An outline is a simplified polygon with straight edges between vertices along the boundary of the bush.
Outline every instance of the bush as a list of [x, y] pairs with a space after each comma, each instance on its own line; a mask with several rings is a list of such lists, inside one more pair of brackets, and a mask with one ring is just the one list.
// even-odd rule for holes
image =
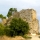
[[23, 35], [23, 38], [27, 39], [31, 39], [32, 37], [31, 36]]
[[5, 34], [4, 31], [4, 27], [0, 22], [0, 36], [3, 36]]
[[29, 31], [29, 27], [28, 23], [24, 21], [20, 18], [13, 18], [11, 22], [10, 23], [9, 29], [6, 30], [7, 34], [5, 34], [11, 36], [11, 37], [15, 36], [19, 35], [17, 36], [21, 36], [28, 33]]

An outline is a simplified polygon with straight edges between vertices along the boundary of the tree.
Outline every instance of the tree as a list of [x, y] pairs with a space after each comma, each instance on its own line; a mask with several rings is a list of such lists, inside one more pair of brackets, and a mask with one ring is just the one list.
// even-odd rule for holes
[[3, 18], [3, 16], [4, 15], [0, 14], [0, 18]]
[[17, 12], [17, 8], [14, 8], [14, 12]]
[[12, 12], [17, 12], [17, 9], [15, 8], [10, 8], [8, 12], [7, 17], [9, 17], [14, 13]]
[[11, 22], [10, 23], [9, 30], [10, 30], [8, 35], [12, 36], [21, 35], [21, 36], [28, 33], [29, 31], [29, 27], [28, 23], [24, 21], [20, 18], [13, 18]]
[[0, 18], [5, 19], [7, 18], [1, 14], [0, 13]]
[[3, 18], [4, 19], [6, 19], [5, 15]]

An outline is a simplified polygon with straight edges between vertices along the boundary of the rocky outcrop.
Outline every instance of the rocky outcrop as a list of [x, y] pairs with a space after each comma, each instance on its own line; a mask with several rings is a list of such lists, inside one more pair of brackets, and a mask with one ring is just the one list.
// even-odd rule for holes
[[36, 17], [36, 11], [33, 9], [24, 9], [26, 10], [21, 10], [20, 13], [20, 18], [21, 18], [25, 21], [29, 23], [30, 29], [30, 33], [38, 33], [39, 22], [37, 18]]
[[33, 33], [38, 33], [39, 22], [37, 18], [36, 17], [36, 11], [33, 9], [24, 9], [19, 12], [12, 13], [14, 14], [6, 21], [8, 21], [7, 24], [10, 24], [10, 21], [13, 20], [11, 19], [16, 17], [17, 18], [21, 18], [25, 21], [29, 23], [30, 31], [28, 32]]

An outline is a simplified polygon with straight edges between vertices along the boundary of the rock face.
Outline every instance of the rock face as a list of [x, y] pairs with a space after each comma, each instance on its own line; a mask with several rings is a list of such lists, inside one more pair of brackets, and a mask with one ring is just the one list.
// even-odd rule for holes
[[[14, 14], [9, 18], [9, 21], [11, 17], [11, 19], [14, 17], [21, 18], [25, 21], [29, 23], [30, 29], [30, 31], [28, 32], [33, 33], [38, 33], [39, 22], [37, 18], [36, 17], [36, 11], [33, 9], [24, 9], [26, 10], [22, 10], [19, 12], [12, 13]], [[9, 22], [8, 21], [8, 23], [9, 23]]]
[[20, 13], [20, 17], [25, 21], [29, 23], [30, 29], [30, 33], [38, 33], [38, 29], [39, 25], [38, 19], [36, 17], [36, 11], [33, 9], [27, 9], [25, 10], [21, 10]]

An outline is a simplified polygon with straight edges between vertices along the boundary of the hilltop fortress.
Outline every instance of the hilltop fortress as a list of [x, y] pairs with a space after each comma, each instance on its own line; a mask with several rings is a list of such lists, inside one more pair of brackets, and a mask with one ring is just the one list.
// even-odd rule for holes
[[13, 17], [16, 18], [14, 17], [18, 18], [21, 18], [25, 21], [29, 23], [30, 31], [30, 33], [38, 33], [39, 29], [38, 31], [39, 26], [39, 22], [37, 18], [36, 17], [36, 11], [33, 9], [24, 9], [19, 12], [14, 12], [10, 18], [8, 19], [6, 23], [7, 23], [8, 26], [10, 23], [10, 19], [11, 21]]

